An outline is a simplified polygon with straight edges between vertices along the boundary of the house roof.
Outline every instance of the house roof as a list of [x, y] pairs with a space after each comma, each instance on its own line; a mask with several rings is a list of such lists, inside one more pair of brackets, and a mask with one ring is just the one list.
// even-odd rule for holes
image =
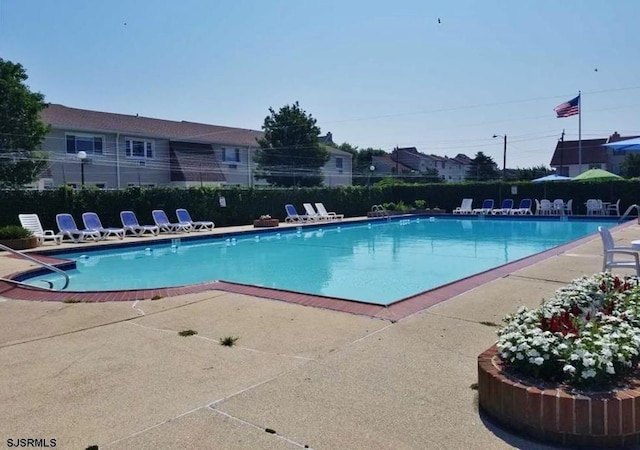
[[220, 168], [210, 144], [170, 141], [171, 182], [224, 182], [225, 178]]
[[256, 139], [263, 137], [263, 132], [254, 130], [213, 125], [184, 121], [174, 121], [138, 116], [95, 111], [72, 108], [57, 104], [51, 104], [41, 112], [42, 120], [54, 127], [80, 131], [99, 131], [113, 133], [119, 132], [140, 136], [199, 143], [245, 146], [257, 146]]
[[397, 167], [400, 172], [405, 171], [411, 171], [411, 168], [399, 162], [397, 162], [387, 155], [372, 155], [372, 163], [381, 173], [385, 171], [379, 169], [383, 168], [382, 167], [386, 168], [390, 171], [392, 169]]
[[[582, 140], [581, 145], [581, 152], [579, 150], [579, 141], [570, 141], [558, 142], [550, 164], [551, 166], [572, 165], [579, 164], [581, 159], [582, 164], [599, 163], [607, 163], [607, 150], [601, 145], [607, 142], [608, 138], [602, 138], [600, 139], [594, 139]], [[580, 152], [581, 158], [578, 156]]]

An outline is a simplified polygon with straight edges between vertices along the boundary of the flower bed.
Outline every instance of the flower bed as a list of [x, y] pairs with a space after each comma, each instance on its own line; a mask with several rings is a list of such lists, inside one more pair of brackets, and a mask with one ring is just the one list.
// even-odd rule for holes
[[274, 227], [278, 227], [279, 225], [279, 221], [278, 219], [270, 218], [261, 218], [253, 221], [253, 225], [255, 228]]
[[621, 279], [609, 273], [601, 273], [575, 280], [536, 309], [520, 308], [516, 313], [505, 317], [506, 325], [498, 331], [497, 344], [479, 357], [479, 389], [480, 406], [490, 415], [505, 425], [538, 438], [581, 446], [587, 438], [590, 445], [599, 445], [590, 439], [596, 437], [604, 439], [604, 446], [637, 445], [640, 434], [640, 414], [635, 414], [636, 407], [640, 413], [640, 385], [636, 383], [637, 367], [640, 360], [640, 280], [636, 277]]

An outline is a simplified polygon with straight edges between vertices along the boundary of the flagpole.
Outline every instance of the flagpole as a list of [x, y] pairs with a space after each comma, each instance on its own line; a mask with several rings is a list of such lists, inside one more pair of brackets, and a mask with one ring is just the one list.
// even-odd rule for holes
[[581, 103], [581, 91], [579, 91], [578, 100], [578, 105], [579, 127], [579, 141], [578, 146], [579, 158], [579, 174], [582, 173], [582, 155], [581, 134], [581, 114], [582, 110]]

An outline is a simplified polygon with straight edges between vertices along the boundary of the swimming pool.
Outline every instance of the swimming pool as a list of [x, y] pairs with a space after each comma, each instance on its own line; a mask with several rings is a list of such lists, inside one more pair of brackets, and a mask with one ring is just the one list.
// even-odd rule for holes
[[[165, 242], [91, 251], [86, 248], [56, 256], [76, 261], [76, 269], [68, 271], [71, 278], [68, 291], [91, 291], [141, 289], [180, 286], [220, 280], [378, 304], [388, 305], [402, 299], [469, 276], [546, 250], [596, 232], [599, 225], [610, 227], [614, 222], [602, 220], [591, 221], [505, 220], [443, 217], [435, 219], [419, 218], [323, 226], [315, 228], [300, 227], [266, 233], [237, 235], [233, 237], [190, 240], [173, 239]], [[32, 285], [41, 286], [46, 279], [58, 286], [63, 285], [58, 274], [48, 274], [24, 280]]]

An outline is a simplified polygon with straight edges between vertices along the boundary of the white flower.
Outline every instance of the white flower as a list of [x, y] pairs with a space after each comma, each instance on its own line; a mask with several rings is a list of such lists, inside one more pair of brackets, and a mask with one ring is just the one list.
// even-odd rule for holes
[[574, 374], [576, 372], [576, 368], [573, 366], [569, 364], [565, 364], [563, 368], [563, 371], [566, 373]]

